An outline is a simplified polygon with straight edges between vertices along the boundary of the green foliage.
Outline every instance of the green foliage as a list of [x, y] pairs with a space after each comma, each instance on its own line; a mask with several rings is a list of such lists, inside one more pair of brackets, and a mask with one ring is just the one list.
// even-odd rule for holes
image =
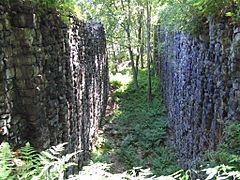
[[168, 126], [165, 113], [165, 108], [161, 104], [161, 98], [157, 95], [159, 94], [158, 85], [157, 79], [153, 78], [153, 101], [150, 105], [147, 100], [147, 71], [139, 71], [139, 83], [140, 87], [139, 91], [136, 91], [133, 84], [129, 84], [127, 90], [120, 94], [120, 111], [122, 111], [121, 115], [117, 117], [118, 121], [117, 127], [123, 137], [122, 138], [121, 146], [117, 152], [122, 160], [126, 167], [131, 168], [138, 166], [146, 167], [150, 167], [154, 174], [160, 175], [169, 174], [175, 171], [179, 168], [174, 161], [175, 157], [172, 148], [165, 144], [167, 136], [167, 130]]
[[[99, 21], [103, 23], [105, 28], [108, 45], [108, 50], [109, 64], [110, 70], [113, 74], [117, 72], [118, 65], [125, 61], [129, 60], [140, 61], [141, 59], [145, 61], [144, 55], [145, 47], [144, 49], [146, 26], [145, 28], [146, 16], [146, 4], [147, 4], [145, 0], [122, 0], [118, 1], [114, 0], [93, 0], [89, 1], [87, 0], [83, 0], [80, 6], [82, 14], [86, 17], [90, 17]], [[152, 0], [148, 2], [151, 5], [152, 15], [156, 14], [155, 11], [158, 6], [158, 0]], [[152, 22], [155, 22], [156, 16], [152, 18]], [[130, 55], [130, 48], [133, 55], [134, 56]], [[135, 62], [135, 65], [140, 64]]]
[[224, 164], [231, 166], [232, 166], [240, 170], [240, 124], [235, 122], [230, 122], [228, 123], [227, 123], [224, 129], [223, 140], [221, 144], [220, 144], [215, 152], [212, 152], [213, 160], [212, 158], [212, 163], [217, 164], [215, 165]]
[[72, 157], [79, 153], [80, 152], [75, 152], [70, 154], [64, 155], [62, 155], [63, 150], [64, 152], [64, 146], [68, 143], [64, 143], [56, 146], [53, 146], [49, 149], [45, 151], [41, 152], [40, 157], [41, 163], [43, 166], [40, 173], [36, 178], [47, 177], [50, 179], [63, 179], [65, 170], [72, 166], [76, 165], [75, 163], [69, 162]]
[[[175, 154], [173, 148], [166, 143], [167, 138], [169, 138], [167, 121], [165, 116], [166, 112], [165, 108], [161, 104], [161, 100], [158, 95], [159, 93], [158, 87], [159, 87], [157, 79], [153, 78], [153, 103], [149, 104], [147, 101], [147, 71], [140, 71], [139, 74], [140, 90], [136, 91], [132, 83], [126, 84], [114, 81], [112, 86], [120, 88], [115, 90], [115, 94], [118, 98], [119, 108], [110, 119], [114, 126], [114, 128], [117, 132], [114, 139], [110, 139], [106, 136], [100, 149], [97, 150], [97, 158], [94, 158], [94, 162], [111, 163], [109, 156], [117, 156], [120, 161], [125, 168], [125, 170], [141, 166], [140, 171], [145, 168], [149, 168], [154, 175], [160, 175], [159, 179], [169, 179], [190, 180], [193, 174], [196, 174], [203, 179], [224, 179], [239, 178], [239, 154], [240, 125], [237, 123], [231, 123], [227, 124], [224, 133], [224, 143], [220, 144], [216, 152], [210, 154], [211, 160], [212, 161], [203, 163], [205, 168], [200, 168], [197, 170], [179, 171], [171, 175], [168, 175], [179, 169], [175, 160]], [[109, 174], [109, 170], [111, 173], [111, 165], [105, 172]], [[118, 87], [121, 83], [122, 87]], [[116, 148], [113, 144], [117, 144]], [[157, 177], [151, 179], [158, 179]]]
[[106, 135], [101, 142], [106, 145], [98, 145], [98, 149], [93, 152], [92, 159], [94, 162], [109, 163], [111, 162], [112, 156], [116, 157], [121, 165], [127, 170], [137, 167], [150, 168], [153, 174], [158, 175], [164, 175], [171, 174], [180, 168], [176, 164], [174, 151], [172, 147], [166, 143], [168, 132], [167, 134], [168, 126], [166, 116], [166, 111], [162, 104], [161, 99], [158, 95], [159, 93], [158, 84], [158, 80], [153, 77], [153, 100], [151, 104], [148, 103], [147, 90], [147, 70], [139, 71], [139, 91], [134, 88], [133, 81], [127, 84], [122, 82], [127, 78], [122, 79], [120, 75], [112, 84], [113, 87], [118, 87], [114, 92], [115, 99], [118, 99], [119, 108], [108, 121], [112, 123], [114, 135], [109, 137]]
[[[218, 16], [222, 16], [226, 15], [227, 11], [233, 11], [235, 9], [232, 9], [234, 5], [237, 1], [235, 0], [202, 0], [198, 0], [192, 5], [202, 14], [200, 15], [209, 16], [213, 16], [217, 17]], [[232, 14], [234, 13], [232, 12], [230, 13]], [[230, 12], [228, 12], [229, 15]]]
[[206, 176], [206, 180], [217, 179], [239, 179], [240, 177], [240, 173], [239, 171], [235, 171], [233, 167], [222, 165], [219, 166], [216, 166], [212, 168], [208, 168], [203, 170], [202, 171], [206, 173], [207, 177]]
[[65, 24], [69, 26], [70, 25], [70, 21], [69, 16], [72, 15], [79, 19], [82, 18], [81, 13], [80, 13], [78, 5], [77, 0], [30, 0], [32, 1], [38, 5], [43, 8], [52, 9], [53, 9], [59, 12], [61, 19]]
[[[30, 179], [37, 175], [39, 172], [41, 167], [39, 155], [29, 143], [26, 143], [26, 145], [20, 148], [19, 155], [18, 154], [15, 158], [15, 160], [20, 163], [16, 163], [16, 166], [14, 171], [17, 172], [16, 175], [18, 178], [19, 179]], [[13, 174], [15, 174], [14, 172]], [[27, 172], [29, 173], [26, 173]]]
[[33, 180], [48, 179], [52, 180], [57, 179], [63, 179], [65, 171], [71, 166], [76, 164], [69, 162], [72, 157], [79, 152], [71, 153], [73, 154], [62, 155], [64, 148], [65, 143], [55, 146], [54, 146], [47, 150], [40, 153], [36, 152], [32, 146], [28, 143], [24, 146], [20, 148], [17, 152], [13, 152], [10, 147], [9, 143], [2, 143], [0, 147], [0, 179], [3, 180], [15, 179], [19, 180], [23, 179], [24, 180]]
[[180, 30], [194, 33], [198, 33], [205, 28], [208, 22], [207, 17], [211, 16], [215, 18], [226, 18], [230, 19], [233, 24], [239, 22], [239, 17], [240, 13], [239, 12], [240, 4], [238, 0], [184, 0], [178, 1], [180, 0], [175, 0], [171, 1], [167, 1], [161, 8], [159, 12], [159, 18], [160, 16], [159, 23], [165, 27], [170, 29], [175, 28]]
[[16, 152], [12, 151], [9, 144], [5, 142], [1, 144], [0, 151], [0, 162], [1, 166], [0, 171], [2, 171], [0, 174], [0, 179], [31, 179], [37, 174], [38, 174], [40, 167], [40, 163], [38, 154], [28, 142], [26, 145]]
[[[103, 163], [92, 163], [89, 165], [84, 167], [82, 171], [80, 171], [78, 175], [71, 176], [69, 179], [69, 180], [88, 179], [92, 179], [111, 180], [140, 180], [144, 179], [153, 180], [157, 180], [159, 179], [157, 177], [156, 179], [152, 173], [151, 173], [150, 169], [143, 169], [138, 167], [124, 172], [115, 174], [111, 173], [110, 170], [111, 168], [109, 164]], [[159, 180], [162, 180], [161, 179], [160, 177]]]
[[[206, 168], [205, 169], [196, 171], [197, 174], [200, 175], [206, 179], [239, 179], [240, 177], [240, 141], [239, 142], [240, 136], [240, 124], [236, 122], [229, 122], [225, 124], [225, 127], [223, 133], [223, 137], [222, 141], [218, 146], [216, 150], [217, 151], [212, 151], [205, 154], [202, 159], [203, 159], [202, 166]], [[204, 160], [205, 159], [206, 156], [208, 160]]]
[[98, 138], [95, 147], [96, 145], [96, 149], [92, 152], [91, 153], [91, 161], [94, 162], [106, 163], [110, 163], [109, 156], [111, 155], [112, 145], [110, 141], [109, 141], [105, 135], [102, 135], [98, 136]]
[[12, 164], [11, 163], [12, 157], [12, 153], [10, 147], [10, 145], [9, 144], [4, 142], [4, 143], [1, 144], [0, 149], [0, 179], [13, 179], [11, 175]]
[[53, 8], [63, 11], [67, 12], [65, 11], [71, 12], [71, 11], [73, 12], [75, 8], [75, 1], [73, 0], [37, 0], [38, 3], [47, 8]]
[[119, 89], [122, 85], [121, 81], [113, 80], [112, 82], [111, 80], [111, 85], [112, 89], [117, 90], [115, 89]]

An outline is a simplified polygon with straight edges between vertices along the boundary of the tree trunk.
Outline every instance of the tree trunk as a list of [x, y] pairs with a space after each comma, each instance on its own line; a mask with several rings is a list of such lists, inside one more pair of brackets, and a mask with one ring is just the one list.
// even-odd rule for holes
[[136, 68], [138, 73], [139, 64], [139, 61], [141, 57], [142, 53], [141, 50], [143, 49], [141, 49], [143, 46], [142, 36], [143, 32], [142, 34], [143, 25], [142, 21], [143, 21], [144, 10], [140, 10], [142, 11], [138, 14], [138, 26], [139, 24], [137, 34], [138, 43], [138, 47], [137, 49], [138, 53], [136, 59]]
[[112, 49], [113, 61], [114, 67], [116, 74], [118, 71], [117, 62], [115, 50], [113, 42], [112, 43]]
[[148, 101], [151, 102], [152, 100], [152, 95], [151, 78], [151, 57], [150, 40], [150, 34], [151, 26], [150, 28], [151, 24], [151, 16], [149, 6], [149, 0], [147, 0], [147, 28], [146, 44], [147, 58], [148, 74]]
[[128, 45], [129, 56], [131, 63], [132, 70], [133, 76], [134, 85], [137, 90], [139, 88], [138, 83], [138, 73], [136, 67], [135, 68], [134, 57], [133, 52], [131, 46], [130, 31], [127, 31]]
[[142, 35], [141, 33], [142, 39], [141, 37], [142, 40], [140, 50], [140, 57], [141, 69], [145, 68], [144, 67], [144, 53], [145, 39], [145, 35], [144, 37], [145, 34], [143, 29], [142, 31]]
[[130, 29], [131, 17], [131, 13], [130, 0], [128, 0], [128, 21], [126, 25], [125, 29], [127, 36], [128, 45], [129, 57], [131, 62], [133, 77], [134, 85], [136, 90], [140, 89], [139, 88], [138, 83], [138, 74], [134, 61], [134, 57], [131, 44], [131, 38]]
[[[143, 39], [141, 44], [140, 51], [140, 55], [141, 69], [145, 68], [144, 67], [144, 39]], [[144, 34], [143, 32], [142, 34]]]

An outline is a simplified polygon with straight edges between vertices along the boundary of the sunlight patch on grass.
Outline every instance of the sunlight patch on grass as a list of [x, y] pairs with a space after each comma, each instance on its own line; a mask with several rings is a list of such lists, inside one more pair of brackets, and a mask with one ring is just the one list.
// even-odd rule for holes
[[121, 82], [122, 85], [126, 85], [130, 83], [132, 81], [132, 77], [128, 71], [126, 74], [116, 73], [115, 75], [111, 75], [110, 77], [110, 81], [117, 81]]

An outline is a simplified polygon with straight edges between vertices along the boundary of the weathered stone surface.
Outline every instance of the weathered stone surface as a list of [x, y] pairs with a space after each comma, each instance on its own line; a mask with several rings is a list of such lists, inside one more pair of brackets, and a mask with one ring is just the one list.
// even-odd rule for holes
[[0, 35], [2, 35], [0, 41], [0, 127], [7, 127], [9, 131], [8, 141], [14, 146], [18, 146], [28, 141], [38, 148], [41, 149], [64, 142], [69, 142], [67, 149], [68, 153], [81, 150], [85, 151], [75, 159], [81, 166], [89, 151], [92, 147], [99, 126], [100, 120], [104, 115], [107, 101], [108, 83], [108, 70], [107, 61], [105, 53], [106, 48], [104, 30], [101, 24], [93, 21], [87, 22], [80, 22], [72, 17], [68, 17], [71, 23], [70, 27], [64, 24], [57, 12], [43, 11], [40, 16], [35, 14], [36, 10], [33, 6], [19, 0], [11, 3], [3, 3], [0, 7], [0, 25]]
[[240, 121], [238, 106], [240, 103], [240, 94], [238, 93], [240, 88], [240, 72], [239, 65], [240, 59], [239, 55], [240, 51], [238, 44], [239, 40], [239, 28], [230, 26], [228, 22], [219, 24], [209, 17], [209, 29], [204, 33], [197, 36], [193, 36], [189, 34], [180, 32], [168, 32], [162, 27], [156, 27], [155, 40], [156, 51], [155, 52], [155, 71], [159, 78], [161, 83], [161, 90], [168, 110], [168, 114], [171, 125], [175, 134], [175, 143], [179, 156], [179, 162], [183, 167], [188, 168], [195, 166], [200, 153], [210, 149], [214, 149], [221, 139], [223, 126], [224, 122], [229, 121]]
[[12, 25], [16, 27], [23, 28], [34, 28], [35, 26], [35, 14], [21, 14], [17, 13], [14, 17], [13, 15], [12, 21]]

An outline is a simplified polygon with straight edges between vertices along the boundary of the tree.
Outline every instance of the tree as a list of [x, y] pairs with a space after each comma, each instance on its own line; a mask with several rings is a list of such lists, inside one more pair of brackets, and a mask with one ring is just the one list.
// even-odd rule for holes
[[[120, 49], [124, 50], [126, 55], [128, 55], [129, 61], [130, 59], [135, 88], [138, 89], [138, 70], [139, 58], [143, 56], [139, 56], [140, 51], [138, 43], [142, 42], [141, 41], [142, 23], [140, 28], [138, 26], [141, 19], [142, 22], [143, 17], [143, 13], [138, 16], [139, 12], [138, 9], [139, 7], [136, 0], [122, 0], [118, 1], [114, 0], [92, 0], [90, 3], [85, 0], [85, 3], [81, 4], [83, 8], [85, 4], [89, 4], [84, 7], [88, 7], [87, 12], [85, 8], [84, 11], [91, 15], [93, 19], [96, 19], [100, 21], [104, 24], [108, 41], [110, 45], [107, 49], [110, 49], [112, 53], [107, 53], [110, 55], [109, 59], [115, 63], [118, 55], [116, 52], [113, 44], [116, 44], [121, 47]], [[134, 31], [138, 28], [140, 31]], [[117, 53], [122, 53], [121, 51]], [[115, 67], [115, 65], [112, 66]]]
[[147, 12], [147, 21], [146, 25], [147, 29], [146, 36], [146, 43], [147, 59], [148, 75], [148, 100], [150, 103], [152, 99], [152, 95], [151, 78], [151, 56], [150, 39], [151, 23], [151, 11], [150, 7], [151, 8], [149, 4], [149, 0], [147, 0], [147, 6], [146, 4]]
[[122, 10], [125, 11], [127, 10], [127, 19], [126, 23], [123, 24], [123, 27], [126, 33], [127, 37], [127, 46], [129, 54], [129, 57], [131, 62], [133, 77], [135, 88], [137, 89], [139, 88], [138, 83], [138, 76], [137, 67], [137, 63], [135, 64], [134, 60], [134, 56], [132, 48], [132, 42], [131, 35], [130, 26], [132, 22], [131, 21], [131, 10], [130, 1], [132, 0], [127, 0], [127, 8], [125, 8], [123, 1], [124, 0], [121, 0]]
[[[117, 72], [116, 65], [119, 61], [119, 54], [125, 54], [130, 62], [135, 88], [138, 89], [138, 71], [139, 67], [144, 68], [144, 47], [146, 44], [147, 60], [146, 58], [148, 70], [149, 102], [151, 98], [151, 64], [152, 60], [151, 55], [151, 47], [152, 39], [151, 24], [157, 21], [151, 21], [152, 14], [158, 14], [158, 10], [157, 10], [160, 0], [122, 0], [118, 1], [114, 0], [91, 0], [91, 2], [88, 0], [83, 0], [87, 5], [82, 4], [81, 8], [86, 8], [81, 12], [90, 14], [92, 18], [97, 20], [103, 23], [105, 27], [107, 37], [109, 54], [110, 65], [112, 63], [113, 71]], [[121, 51], [116, 51], [116, 47], [120, 47]]]

